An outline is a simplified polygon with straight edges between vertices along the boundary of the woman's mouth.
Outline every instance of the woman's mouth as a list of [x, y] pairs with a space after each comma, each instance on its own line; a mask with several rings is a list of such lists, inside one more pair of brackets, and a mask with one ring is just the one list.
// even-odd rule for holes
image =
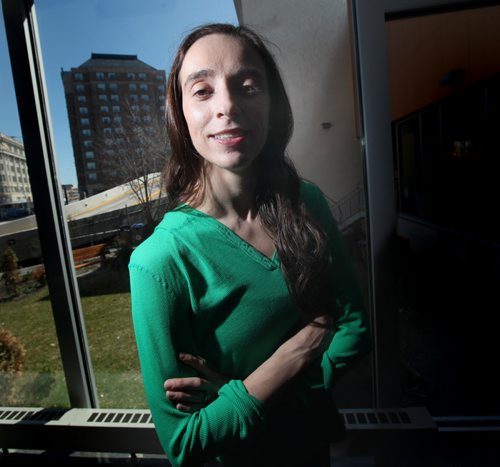
[[235, 129], [233, 130], [228, 130], [220, 132], [216, 134], [211, 135], [212, 139], [219, 144], [228, 146], [240, 144], [244, 140], [246, 136], [246, 132], [241, 129]]

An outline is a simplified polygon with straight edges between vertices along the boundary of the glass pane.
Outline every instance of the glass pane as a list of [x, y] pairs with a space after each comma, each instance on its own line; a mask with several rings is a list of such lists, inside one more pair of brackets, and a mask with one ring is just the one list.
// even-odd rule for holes
[[498, 63], [498, 46], [500, 35], [495, 19], [500, 13], [500, 7], [494, 6], [395, 20], [387, 23], [391, 97], [396, 177], [399, 182], [398, 231], [401, 247], [399, 258], [399, 301], [401, 356], [403, 364], [403, 405], [426, 405], [433, 415], [484, 415], [497, 413], [499, 385], [491, 376], [490, 362], [485, 356], [497, 354], [495, 332], [500, 301], [497, 290], [500, 277], [499, 260], [500, 231], [497, 225], [498, 184], [496, 180], [500, 157], [500, 152], [495, 130], [500, 123], [499, 112], [500, 81]]
[[[350, 31], [346, 26], [349, 22], [348, 2], [322, 2], [321, 6], [316, 2], [290, 2], [290, 8], [283, 8], [284, 2], [248, 2], [237, 2], [244, 22], [268, 39], [270, 48], [277, 60], [289, 97], [295, 122], [293, 136], [287, 150], [300, 175], [318, 185], [329, 198], [331, 209], [354, 261], [360, 282], [368, 304], [368, 271], [367, 234], [364, 181], [358, 119], [356, 112], [351, 56], [349, 52]], [[340, 407], [368, 407], [372, 405], [372, 374], [370, 357], [366, 357], [361, 364], [336, 383], [334, 391], [335, 402]]]
[[0, 91], [0, 191], [0, 392], [0, 406], [52, 407], [69, 407], [69, 401], [52, 311], [50, 295], [46, 284], [43, 260], [34, 212], [38, 207], [32, 196], [12, 77], [3, 19], [3, 14], [0, 18]]
[[128, 274], [128, 259], [132, 249], [146, 237], [163, 214], [158, 176], [168, 152], [162, 120], [165, 109], [166, 74], [179, 41], [187, 31], [199, 24], [209, 22], [237, 22], [233, 1], [227, 0], [212, 1], [208, 9], [205, 0], [189, 1], [151, 1], [113, 0], [105, 2], [38, 0], [36, 5], [56, 150], [75, 264], [95, 378], [101, 407], [146, 408], [131, 319]]

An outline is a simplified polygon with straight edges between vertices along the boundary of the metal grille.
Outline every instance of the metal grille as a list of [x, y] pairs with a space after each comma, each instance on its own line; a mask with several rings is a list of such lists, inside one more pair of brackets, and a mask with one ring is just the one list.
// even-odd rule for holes
[[349, 409], [339, 410], [344, 420], [347, 430], [378, 429], [419, 429], [430, 428], [435, 429], [436, 425], [425, 408], [416, 407], [404, 409], [399, 408], [395, 409]]
[[43, 423], [60, 420], [60, 419], [67, 411], [64, 409], [55, 409], [33, 408], [0, 408], [0, 423], [36, 422]]
[[126, 423], [137, 424], [152, 424], [152, 419], [150, 413], [142, 412], [143, 411], [137, 412], [107, 411], [93, 411], [87, 420], [87, 423], [101, 423], [122, 424]]

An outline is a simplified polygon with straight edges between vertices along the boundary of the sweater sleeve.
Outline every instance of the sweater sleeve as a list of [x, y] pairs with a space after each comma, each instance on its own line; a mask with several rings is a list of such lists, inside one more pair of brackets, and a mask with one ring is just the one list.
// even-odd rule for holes
[[323, 355], [321, 364], [325, 387], [331, 388], [343, 373], [349, 369], [353, 363], [368, 353], [371, 347], [371, 343], [363, 298], [352, 260], [325, 197], [318, 187], [311, 184], [305, 189], [311, 194], [305, 196], [307, 204], [311, 206], [311, 211], [326, 231], [328, 235], [333, 262], [332, 293], [335, 330], [331, 343]]
[[220, 389], [218, 397], [206, 407], [194, 413], [185, 413], [180, 411], [167, 399], [163, 386], [164, 381], [169, 378], [195, 376], [195, 371], [179, 362], [178, 357], [179, 352], [196, 352], [189, 323], [189, 304], [188, 295], [177, 291], [176, 278], [172, 276], [170, 281], [165, 277], [168, 266], [159, 268], [157, 252], [146, 248], [140, 253], [136, 250], [133, 254], [129, 265], [133, 322], [145, 391], [158, 436], [170, 462], [175, 466], [197, 466], [222, 454], [226, 447], [246, 438], [263, 422], [263, 408], [260, 402], [249, 394], [241, 381], [232, 380]]

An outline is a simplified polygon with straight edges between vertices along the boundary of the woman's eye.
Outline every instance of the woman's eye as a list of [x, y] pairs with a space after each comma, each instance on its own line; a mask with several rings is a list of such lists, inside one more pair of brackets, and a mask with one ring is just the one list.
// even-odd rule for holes
[[258, 86], [258, 84], [252, 82], [250, 83], [243, 83], [242, 88], [245, 94], [250, 95], [256, 94], [260, 92], [261, 90], [260, 86]]
[[196, 97], [201, 97], [199, 98], [206, 97], [211, 93], [210, 89], [204, 88], [198, 88], [193, 91], [193, 95]]

